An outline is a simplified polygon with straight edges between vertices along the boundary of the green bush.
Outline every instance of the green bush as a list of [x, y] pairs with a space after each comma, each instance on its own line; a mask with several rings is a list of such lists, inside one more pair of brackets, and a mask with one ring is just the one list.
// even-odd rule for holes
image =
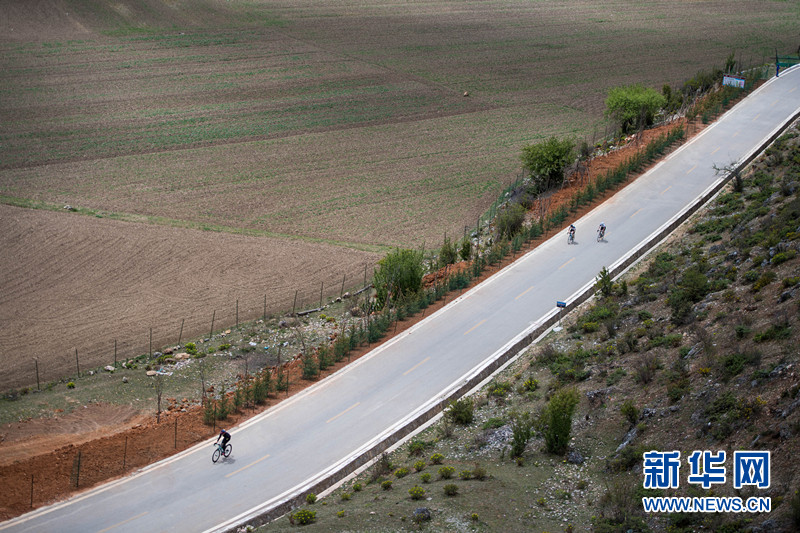
[[444, 456], [440, 453], [434, 453], [430, 458], [430, 463], [435, 465], [439, 465], [443, 462], [444, 458]]
[[628, 399], [623, 402], [620, 408], [620, 412], [624, 415], [631, 425], [635, 425], [639, 418], [639, 410], [634, 404], [632, 400]]
[[573, 162], [575, 153], [575, 142], [568, 139], [560, 140], [553, 136], [545, 141], [525, 146], [522, 151], [521, 158], [523, 165], [533, 178], [532, 193], [539, 193], [561, 184], [564, 178], [564, 171], [569, 164]]
[[776, 276], [775, 272], [770, 271], [766, 271], [756, 280], [752, 287], [753, 292], [757, 292], [775, 280], [777, 276]]
[[638, 84], [634, 85], [611, 88], [605, 101], [606, 107], [605, 115], [616, 122], [623, 133], [629, 133], [642, 126], [651, 125], [657, 112], [667, 103], [666, 98], [656, 90]]
[[318, 362], [316, 358], [313, 354], [307, 354], [303, 356], [302, 375], [303, 379], [310, 380], [316, 379], [319, 374], [320, 369]]
[[423, 483], [429, 483], [431, 476], [431, 474], [426, 472], [426, 473], [421, 474], [420, 479], [421, 479]]
[[309, 504], [313, 504], [316, 502], [317, 498], [317, 496], [313, 493], [309, 493], [306, 497], [306, 502]]
[[398, 478], [402, 478], [409, 474], [408, 468], [402, 467], [395, 470], [394, 475]]
[[446, 496], [454, 496], [458, 494], [458, 486], [454, 484], [447, 484], [443, 486], [443, 490]]
[[424, 498], [426, 490], [418, 486], [414, 486], [408, 490], [409, 495], [410, 495], [412, 500], [420, 500]]
[[346, 492], [343, 492], [341, 495], [341, 500], [344, 501], [349, 501], [351, 498], [351, 494]]
[[67, 388], [72, 389], [74, 389], [76, 385], [75, 384], [73, 381], [71, 381], [67, 383]]
[[304, 509], [303, 509], [289, 516], [296, 522], [301, 525], [306, 525], [315, 522], [316, 518], [316, 512]]
[[480, 464], [476, 463], [476, 464], [472, 471], [472, 475], [476, 480], [482, 481], [486, 479], [487, 475], [486, 471]]
[[524, 452], [528, 442], [532, 438], [533, 434], [534, 421], [529, 413], [518, 413], [513, 416], [511, 424], [512, 434], [511, 457], [521, 457]]
[[353, 486], [353, 491], [355, 492], [359, 492], [362, 490], [362, 486], [361, 483], [355, 483]]
[[392, 486], [392, 481], [390, 480], [386, 480], [381, 483], [381, 488], [386, 491], [391, 490]]
[[502, 418], [492, 417], [482, 424], [481, 428], [484, 430], [490, 429], [494, 429], [504, 426], [505, 422]]
[[415, 470], [417, 472], [421, 471], [425, 469], [426, 465], [425, 461], [421, 460], [415, 462], [413, 466]]
[[504, 397], [511, 391], [512, 387], [511, 383], [500, 381], [494, 381], [488, 385], [488, 394], [491, 396], [500, 397]]
[[544, 433], [545, 445], [548, 452], [560, 455], [566, 451], [568, 446], [571, 430], [572, 418], [579, 399], [578, 394], [576, 389], [561, 389], [553, 395], [544, 411]]
[[526, 211], [524, 207], [518, 203], [514, 203], [499, 212], [495, 219], [495, 225], [499, 239], [507, 238], [511, 239], [521, 231], [523, 223], [525, 219]]
[[527, 392], [533, 392], [538, 389], [539, 382], [535, 379], [530, 377], [522, 384], [522, 389]]
[[450, 479], [454, 475], [455, 471], [454, 467], [448, 466], [442, 466], [438, 471], [440, 478], [445, 479]]
[[393, 301], [414, 294], [421, 288], [424, 271], [424, 260], [422, 251], [417, 251], [405, 249], [398, 249], [389, 253], [380, 260], [373, 276], [373, 283], [376, 293], [376, 301], [378, 308], [382, 308], [390, 294]]
[[473, 422], [474, 414], [474, 404], [472, 398], [466, 398], [451, 402], [446, 412], [446, 415], [452, 422], [463, 425], [468, 425]]
[[472, 471], [468, 470], [464, 470], [459, 473], [459, 475], [460, 479], [464, 480], [468, 480], [472, 479], [473, 475]]

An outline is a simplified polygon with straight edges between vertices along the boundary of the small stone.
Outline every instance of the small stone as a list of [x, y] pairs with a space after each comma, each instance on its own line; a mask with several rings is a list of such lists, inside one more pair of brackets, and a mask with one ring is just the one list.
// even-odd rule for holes
[[567, 457], [567, 461], [572, 464], [582, 464], [585, 462], [585, 458], [578, 452], [573, 450], [568, 453]]
[[153, 370], [148, 370], [150, 371], [146, 371], [146, 375], [149, 377], [151, 377], [157, 375], [157, 371]]
[[128, 380], [127, 376], [125, 376], [122, 378], [122, 382], [124, 383], [128, 383], [129, 380]]
[[114, 372], [115, 370], [114, 366], [110, 365], [108, 365], [104, 367], [104, 371], [105, 370], [109, 372]]

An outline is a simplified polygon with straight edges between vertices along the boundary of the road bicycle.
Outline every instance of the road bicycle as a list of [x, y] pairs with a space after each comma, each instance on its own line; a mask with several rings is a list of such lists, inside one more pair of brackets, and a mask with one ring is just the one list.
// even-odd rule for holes
[[568, 235], [568, 244], [574, 244], [574, 234], [573, 232], [569, 232]]
[[603, 241], [605, 232], [605, 228], [600, 228], [602, 229], [598, 229], [597, 236], [597, 242], [599, 242]]
[[232, 451], [232, 446], [229, 442], [224, 448], [219, 442], [214, 444], [215, 449], [212, 456], [212, 460], [215, 464], [221, 456], [229, 457]]

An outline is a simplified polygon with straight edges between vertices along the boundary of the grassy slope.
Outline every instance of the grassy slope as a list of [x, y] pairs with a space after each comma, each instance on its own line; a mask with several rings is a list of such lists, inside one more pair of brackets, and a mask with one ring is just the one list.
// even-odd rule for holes
[[[474, 397], [477, 407], [472, 425], [454, 428], [440, 422], [412, 440], [425, 451], [414, 457], [408, 444], [389, 456], [390, 470], [371, 469], [306, 509], [315, 511], [317, 522], [306, 531], [392, 531], [416, 529], [411, 517], [415, 507], [426, 506], [434, 517], [423, 529], [433, 531], [571, 531], [598, 531], [744, 531], [769, 519], [777, 532], [794, 530], [800, 501], [791, 501], [799, 483], [794, 461], [799, 451], [800, 414], [793, 410], [800, 389], [796, 378], [800, 260], [797, 255], [800, 220], [800, 135], [797, 126], [749, 170], [742, 193], [727, 188], [711, 207], [699, 213], [675, 236], [617, 282], [614, 295], [591, 302], [575, 313], [563, 332], [550, 334]], [[722, 514], [642, 516], [640, 500], [642, 493], [641, 453], [650, 450], [681, 450], [683, 459], [695, 450], [771, 450], [771, 489], [733, 491], [731, 482], [708, 491], [687, 485], [688, 466], [682, 469], [678, 495], [710, 495], [771, 496], [773, 510], [771, 514], [749, 515]], [[582, 397], [574, 418], [571, 448], [587, 458], [581, 467], [544, 452], [540, 432], [529, 443], [520, 463], [509, 458], [509, 422], [514, 412], [540, 412], [552, 392], [561, 387], [576, 387]], [[438, 452], [455, 471], [455, 481], [441, 480], [429, 457]], [[485, 481], [459, 479], [459, 473], [478, 464], [489, 474]], [[269, 531], [293, 530], [286, 516], [260, 530]], [[620, 454], [614, 451], [633, 426], [639, 433]], [[426, 490], [425, 500], [412, 501], [407, 490], [416, 485]], [[460, 494], [451, 498], [442, 491], [446, 483], [456, 483]], [[625, 401], [637, 409], [629, 418], [620, 411]], [[535, 391], [523, 390], [528, 378], [539, 380]], [[402, 466], [411, 472], [402, 479], [391, 473]], [[392, 480], [392, 490], [381, 490], [380, 480]], [[423, 459], [424, 471], [415, 473], [414, 463]], [[432, 474], [427, 484], [421, 473]]]

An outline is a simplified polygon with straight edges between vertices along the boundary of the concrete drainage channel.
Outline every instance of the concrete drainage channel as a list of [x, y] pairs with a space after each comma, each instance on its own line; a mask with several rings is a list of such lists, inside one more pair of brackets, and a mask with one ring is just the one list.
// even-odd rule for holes
[[[425, 404], [397, 425], [377, 437], [350, 456], [305, 485], [296, 489], [283, 501], [266, 510], [255, 511], [252, 516], [242, 516], [209, 531], [232, 531], [245, 525], [260, 526], [282, 516], [305, 502], [305, 496], [309, 493], [319, 494], [336, 485], [357, 470], [375, 460], [384, 452], [407, 437], [446, 408], [450, 402], [463, 396], [480, 384], [550, 329], [564, 315], [588, 300], [595, 292], [593, 280], [567, 299], [565, 308], [552, 312], [513, 339], [467, 375], [456, 381], [452, 387]], [[762, 143], [745, 156], [730, 173], [718, 180], [693, 202], [652, 234], [627, 255], [608, 268], [613, 279], [618, 277], [664, 239], [697, 211], [715, 197], [734, 175], [742, 170], [792, 124], [800, 115], [800, 110], [774, 131]]]

